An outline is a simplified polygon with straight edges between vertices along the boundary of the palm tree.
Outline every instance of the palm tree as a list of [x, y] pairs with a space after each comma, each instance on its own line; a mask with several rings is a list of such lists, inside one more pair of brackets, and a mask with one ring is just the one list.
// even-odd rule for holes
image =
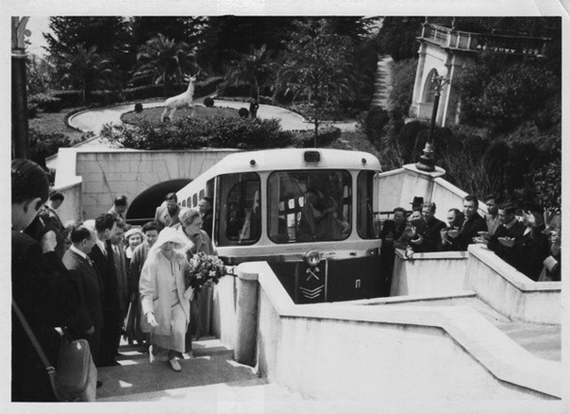
[[242, 54], [239, 60], [234, 62], [226, 77], [227, 82], [235, 85], [242, 81], [247, 82], [250, 86], [250, 92], [251, 96], [259, 101], [260, 89], [260, 84], [265, 76], [270, 70], [271, 64], [266, 44], [264, 44], [258, 49], [252, 48], [250, 54]]
[[151, 77], [153, 84], [163, 84], [165, 96], [172, 85], [173, 80], [177, 80], [180, 85], [182, 85], [185, 73], [189, 72], [195, 65], [195, 55], [190, 46], [184, 42], [177, 42], [167, 38], [159, 33], [157, 37], [151, 39], [139, 48], [137, 55], [137, 59], [139, 66], [134, 76], [137, 77]]
[[57, 58], [64, 73], [60, 80], [62, 84], [72, 88], [78, 88], [81, 92], [82, 102], [87, 103], [92, 90], [107, 88], [114, 84], [114, 74], [112, 61], [104, 58], [97, 53], [97, 46], [92, 46], [87, 51], [83, 45], [79, 45], [70, 52], [61, 53]]

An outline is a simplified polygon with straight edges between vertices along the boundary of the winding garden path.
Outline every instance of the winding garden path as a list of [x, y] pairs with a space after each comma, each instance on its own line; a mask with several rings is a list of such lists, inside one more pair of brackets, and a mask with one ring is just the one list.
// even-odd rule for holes
[[[71, 116], [68, 121], [69, 125], [84, 132], [92, 132], [97, 135], [99, 134], [103, 125], [111, 123], [116, 124], [121, 124], [121, 115], [134, 109], [133, 103], [126, 105], [120, 105], [91, 109], [79, 112]], [[275, 106], [261, 104], [257, 114], [260, 119], [271, 119], [275, 118], [279, 119], [284, 130], [309, 130], [313, 129], [313, 125], [298, 114], [283, 108]], [[215, 106], [238, 109], [243, 107], [248, 108], [249, 103], [241, 101], [215, 100]], [[108, 145], [96, 136], [79, 144], [75, 147], [105, 147]], [[354, 131], [356, 128], [356, 122], [349, 123], [335, 123], [334, 125], [344, 131]], [[164, 106], [164, 101], [151, 101], [147, 102], [143, 102], [143, 107], [148, 108]], [[201, 105], [203, 98], [195, 99], [194, 104]]]

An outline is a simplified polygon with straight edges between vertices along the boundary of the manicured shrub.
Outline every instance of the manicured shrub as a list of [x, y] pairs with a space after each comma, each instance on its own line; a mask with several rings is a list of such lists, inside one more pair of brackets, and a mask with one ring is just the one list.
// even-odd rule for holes
[[204, 106], [208, 107], [209, 108], [214, 106], [214, 99], [210, 97], [206, 97], [203, 102], [204, 102]]
[[58, 149], [62, 147], [71, 147], [72, 143], [69, 137], [61, 133], [41, 134], [30, 128], [29, 134], [30, 150], [30, 159], [37, 163], [45, 169], [47, 170], [45, 160], [46, 158], [57, 153]]
[[135, 112], [139, 113], [142, 112], [143, 108], [143, 107], [142, 103], [136, 103], [134, 107]]
[[379, 142], [382, 132], [383, 128], [387, 125], [390, 120], [389, 113], [382, 108], [378, 106], [373, 106], [365, 115], [363, 121], [362, 121], [365, 133], [366, 133], [372, 143], [376, 143]]
[[62, 103], [61, 99], [50, 94], [41, 93], [33, 95], [29, 98], [29, 102], [36, 104], [39, 108], [45, 112], [59, 112], [62, 107]]
[[58, 98], [61, 100], [62, 108], [76, 107], [82, 105], [82, 99], [81, 92], [77, 90], [57, 90], [52, 92], [53, 96]]
[[[329, 146], [341, 136], [341, 129], [334, 127], [328, 127], [320, 130], [317, 139], [317, 147], [321, 148]], [[314, 131], [310, 130], [305, 131], [295, 131], [293, 135], [292, 143], [294, 147], [301, 148], [314, 148]]]
[[238, 114], [240, 117], [245, 119], [248, 118], [249, 114], [249, 113], [248, 109], [242, 107], [238, 110]]
[[292, 134], [281, 130], [278, 120], [258, 120], [252, 121], [247, 119], [224, 117], [217, 117], [213, 118], [185, 118], [169, 123], [156, 126], [147, 121], [142, 123], [136, 128], [124, 125], [116, 126], [105, 126], [100, 135], [115, 144], [128, 148], [150, 150], [166, 149], [179, 150], [196, 149], [205, 147], [218, 148], [260, 149], [267, 148], [278, 148], [292, 145]]

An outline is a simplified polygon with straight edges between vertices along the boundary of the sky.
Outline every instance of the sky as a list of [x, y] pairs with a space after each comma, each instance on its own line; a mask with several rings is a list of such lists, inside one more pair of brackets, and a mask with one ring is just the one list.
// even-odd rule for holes
[[34, 54], [42, 58], [47, 52], [41, 47], [47, 47], [47, 43], [43, 37], [43, 33], [49, 32], [49, 16], [31, 16], [26, 27], [32, 33], [28, 39], [30, 41], [30, 45], [28, 48], [28, 53]]

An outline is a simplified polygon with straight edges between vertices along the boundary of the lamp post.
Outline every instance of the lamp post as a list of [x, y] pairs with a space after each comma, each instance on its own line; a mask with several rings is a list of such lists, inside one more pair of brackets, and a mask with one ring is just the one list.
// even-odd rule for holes
[[11, 57], [12, 63], [12, 83], [11, 87], [12, 107], [12, 158], [29, 158], [30, 153], [29, 144], [29, 135], [27, 111], [26, 72], [26, 60], [27, 56], [25, 51], [24, 36], [30, 36], [30, 31], [25, 28], [30, 17], [24, 17], [20, 18], [16, 16], [12, 18], [12, 53]]
[[449, 83], [449, 79], [439, 76], [434, 73], [430, 82], [435, 85], [435, 92], [430, 126], [428, 138], [424, 149], [419, 161], [416, 164], [416, 168], [423, 171], [431, 172], [435, 170], [434, 154], [433, 135], [438, 109], [441, 92], [442, 89], [445, 84]]

